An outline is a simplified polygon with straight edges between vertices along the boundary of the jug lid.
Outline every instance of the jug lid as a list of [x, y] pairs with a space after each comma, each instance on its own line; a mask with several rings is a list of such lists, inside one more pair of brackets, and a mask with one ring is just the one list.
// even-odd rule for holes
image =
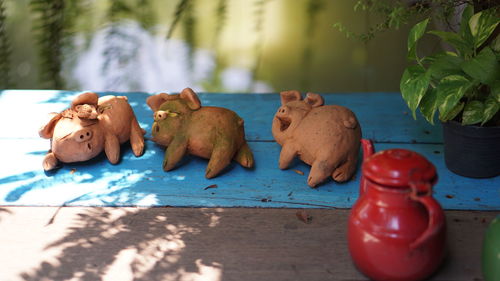
[[391, 149], [378, 152], [365, 160], [362, 167], [363, 175], [370, 180], [379, 184], [397, 187], [409, 186], [410, 178], [429, 182], [433, 184], [436, 180], [436, 169], [434, 165], [424, 157], [416, 152], [404, 149]]

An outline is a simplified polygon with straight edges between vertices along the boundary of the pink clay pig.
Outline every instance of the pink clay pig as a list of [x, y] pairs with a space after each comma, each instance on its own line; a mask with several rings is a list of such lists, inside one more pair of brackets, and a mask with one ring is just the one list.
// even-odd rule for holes
[[286, 169], [296, 155], [306, 163], [312, 166], [307, 181], [309, 186], [314, 187], [330, 176], [337, 182], [343, 182], [352, 178], [357, 164], [361, 135], [361, 129], [353, 112], [344, 107], [336, 105], [323, 105], [324, 101], [320, 95], [309, 92], [303, 101], [299, 91], [285, 91], [280, 93], [282, 106], [278, 110], [273, 120], [272, 131], [274, 137], [278, 144], [282, 145], [279, 161], [279, 169]]
[[50, 121], [39, 130], [39, 134], [42, 138], [51, 139], [51, 148], [45, 157], [43, 163], [44, 170], [48, 171], [56, 168], [59, 161], [68, 163], [88, 160], [96, 156], [104, 150], [108, 160], [115, 165], [119, 160], [121, 144], [129, 140], [135, 157], [142, 155], [144, 147], [144, 140], [143, 136], [145, 132], [139, 125], [132, 109], [125, 96], [106, 96], [99, 98], [96, 93], [87, 92], [78, 96], [73, 100], [70, 108], [60, 113], [53, 113]]

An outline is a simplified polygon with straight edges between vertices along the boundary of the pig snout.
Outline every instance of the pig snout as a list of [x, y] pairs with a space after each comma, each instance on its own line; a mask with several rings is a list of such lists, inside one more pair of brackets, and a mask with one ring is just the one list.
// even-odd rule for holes
[[290, 108], [287, 106], [281, 106], [278, 110], [276, 114], [276, 118], [277, 118], [280, 125], [280, 131], [282, 132], [286, 130], [290, 125], [292, 121], [290, 115]]
[[93, 135], [92, 131], [89, 129], [82, 129], [76, 132], [75, 132], [73, 137], [76, 142], [85, 142], [91, 140]]
[[289, 107], [285, 106], [281, 106], [278, 110], [276, 114], [277, 117], [284, 117], [288, 115], [289, 113], [289, 109], [290, 111]]

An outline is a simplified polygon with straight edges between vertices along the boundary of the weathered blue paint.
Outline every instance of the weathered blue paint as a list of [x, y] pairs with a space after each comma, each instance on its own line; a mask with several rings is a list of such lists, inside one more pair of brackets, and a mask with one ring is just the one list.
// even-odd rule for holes
[[[273, 142], [251, 142], [250, 145], [255, 155], [256, 167], [250, 171], [234, 163], [219, 177], [208, 180], [203, 176], [208, 161], [190, 156], [176, 169], [170, 172], [164, 172], [161, 167], [164, 150], [148, 140], [146, 154], [139, 158], [134, 157], [127, 145], [123, 147], [123, 160], [117, 165], [110, 165], [104, 155], [86, 163], [68, 164], [55, 172], [44, 173], [40, 166], [48, 144], [44, 140], [25, 139], [21, 140], [3, 139], [1, 147], [8, 147], [6, 153], [7, 159], [15, 159], [15, 162], [4, 166], [0, 173], [0, 205], [57, 206], [61, 205], [94, 206], [169, 206], [272, 207], [317, 207], [350, 208], [358, 196], [359, 172], [354, 180], [343, 185], [330, 181], [314, 189], [309, 188], [305, 182], [310, 168], [297, 160], [290, 169], [283, 171], [277, 168], [280, 146]], [[435, 195], [445, 209], [500, 210], [500, 177], [489, 179], [476, 180], [464, 178], [450, 173], [443, 165], [441, 144], [375, 144], [378, 150], [397, 147], [411, 149], [423, 154], [436, 165], [439, 172], [439, 181], [435, 188]], [[205, 189], [214, 183], [218, 187]], [[303, 176], [293, 170], [303, 171]]]
[[[146, 153], [141, 157], [135, 158], [127, 144], [123, 146], [122, 160], [119, 164], [111, 166], [103, 155], [86, 163], [67, 164], [55, 172], [45, 173], [41, 166], [43, 157], [49, 147], [49, 142], [38, 137], [37, 130], [46, 112], [64, 110], [74, 93], [70, 92], [30, 91], [0, 91], [0, 153], [5, 157], [0, 174], [0, 205], [45, 206], [165, 206], [220, 207], [267, 207], [350, 208], [358, 197], [359, 171], [353, 181], [341, 185], [330, 180], [313, 190], [305, 184], [310, 167], [296, 160], [290, 169], [283, 171], [278, 169], [277, 164], [281, 147], [272, 141], [270, 130], [271, 121], [279, 102], [279, 95], [255, 95], [201, 94], [203, 104], [223, 106], [234, 110], [244, 118], [248, 138], [255, 157], [256, 167], [250, 171], [234, 163], [221, 175], [210, 180], [204, 178], [207, 161], [194, 157], [187, 157], [178, 168], [170, 172], [164, 172], [161, 167], [164, 149], [150, 141], [146, 141]], [[374, 137], [377, 150], [400, 147], [414, 150], [422, 154], [437, 166], [440, 180], [435, 187], [435, 196], [445, 209], [500, 210], [500, 177], [488, 179], [469, 179], [452, 174], [444, 166], [440, 129], [412, 119], [403, 113], [405, 109], [398, 94], [339, 94], [325, 95], [327, 102], [346, 105], [356, 112], [363, 127], [365, 137]], [[141, 124], [149, 129], [152, 121], [152, 113], [144, 103], [147, 94], [127, 93]], [[5, 122], [16, 118], [16, 124]], [[303, 176], [293, 170], [303, 171]], [[206, 188], [216, 184], [215, 188]]]

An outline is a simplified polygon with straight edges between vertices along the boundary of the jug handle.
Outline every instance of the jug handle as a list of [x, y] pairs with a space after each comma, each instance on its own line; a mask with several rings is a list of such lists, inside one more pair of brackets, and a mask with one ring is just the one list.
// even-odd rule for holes
[[[361, 139], [361, 143], [363, 152], [363, 162], [375, 153], [374, 145], [373, 144], [372, 140], [368, 139]], [[361, 196], [365, 193], [367, 188], [366, 187], [367, 184], [366, 179], [364, 175], [361, 175], [360, 185], [359, 190], [359, 196]]]
[[[419, 247], [423, 244], [427, 242], [428, 239], [432, 237], [440, 231], [444, 226], [445, 222], [445, 218], [444, 213], [439, 203], [431, 195], [431, 187], [429, 183], [420, 183], [420, 185], [425, 185], [425, 188], [429, 191], [424, 195], [419, 195], [417, 191], [418, 189], [413, 185], [418, 185], [415, 183], [410, 183], [410, 186], [412, 186], [413, 191], [410, 196], [412, 200], [422, 203], [425, 207], [428, 212], [429, 216], [429, 220], [428, 225], [425, 231], [414, 241], [409, 246], [411, 250], [413, 250]], [[420, 190], [422, 189], [422, 186], [419, 186]]]

